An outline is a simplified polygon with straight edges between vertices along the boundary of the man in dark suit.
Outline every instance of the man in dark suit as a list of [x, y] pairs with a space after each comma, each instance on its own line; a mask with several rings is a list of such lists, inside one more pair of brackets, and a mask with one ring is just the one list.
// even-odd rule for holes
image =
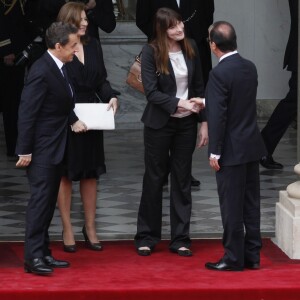
[[266, 125], [261, 132], [263, 138], [268, 152], [268, 154], [261, 158], [260, 162], [262, 166], [268, 169], [282, 169], [283, 165], [275, 161], [272, 156], [279, 142], [289, 126], [296, 117], [297, 115], [297, 88], [298, 54], [298, 0], [289, 0], [289, 4], [291, 19], [291, 24], [289, 37], [285, 53], [283, 68], [287, 68], [288, 71], [292, 72], [289, 82], [289, 91], [285, 98], [280, 101], [276, 107]]
[[49, 248], [49, 237], [48, 230], [54, 213], [61, 176], [61, 167], [65, 152], [68, 125], [73, 124], [75, 120], [69, 120], [74, 104], [72, 90], [67, 80], [67, 75], [63, 75], [64, 63], [71, 61], [77, 49], [78, 38], [77, 34], [78, 30], [74, 25], [59, 23], [53, 23], [46, 32], [46, 42], [49, 50], [33, 64], [27, 77], [20, 101], [18, 126], [19, 134], [17, 142], [16, 152], [19, 156], [16, 167], [27, 167], [27, 175], [30, 187], [31, 197], [28, 203], [26, 214], [25, 253], [25, 260], [24, 267], [25, 271], [40, 274], [49, 274], [53, 272], [53, 267], [68, 267], [70, 263], [54, 259]]
[[256, 96], [258, 80], [256, 67], [253, 63], [241, 57], [237, 52], [236, 36], [235, 31], [231, 24], [221, 21], [213, 24], [209, 31], [209, 44], [214, 55], [219, 59], [219, 63], [210, 73], [209, 79], [206, 90], [206, 109], [208, 125], [209, 143], [209, 159], [211, 167], [216, 171], [216, 175], [222, 220], [224, 230], [223, 235], [224, 256], [217, 263], [206, 263], [205, 268], [222, 271], [243, 270], [244, 267], [254, 269], [259, 268], [261, 243], [260, 228], [260, 193], [259, 160], [265, 153], [265, 148], [257, 125], [256, 108]]

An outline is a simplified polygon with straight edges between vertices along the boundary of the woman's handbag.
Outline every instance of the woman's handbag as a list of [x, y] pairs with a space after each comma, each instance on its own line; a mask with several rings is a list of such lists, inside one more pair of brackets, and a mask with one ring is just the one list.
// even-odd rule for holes
[[141, 57], [142, 53], [141, 53], [135, 57], [135, 60], [130, 69], [127, 76], [126, 83], [136, 90], [144, 94], [144, 90], [142, 82], [141, 73]]

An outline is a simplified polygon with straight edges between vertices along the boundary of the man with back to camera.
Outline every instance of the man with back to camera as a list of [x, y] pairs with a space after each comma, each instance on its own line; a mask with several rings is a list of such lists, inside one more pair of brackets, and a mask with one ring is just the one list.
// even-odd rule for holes
[[78, 38], [77, 34], [78, 30], [74, 25], [59, 23], [53, 23], [46, 32], [46, 43], [49, 50], [32, 65], [25, 83], [20, 102], [18, 128], [19, 133], [17, 143], [16, 152], [19, 156], [16, 167], [26, 167], [31, 196], [28, 202], [26, 214], [25, 251], [24, 256], [25, 260], [24, 265], [25, 272], [33, 273], [41, 275], [52, 273], [54, 267], [63, 268], [70, 266], [68, 262], [57, 260], [52, 256], [49, 247], [49, 236], [48, 231], [55, 209], [61, 176], [62, 162], [64, 157], [68, 126], [77, 121], [71, 117], [74, 106], [73, 93], [70, 85], [63, 74], [64, 70], [64, 64], [72, 60], [77, 49]]
[[258, 81], [256, 66], [251, 62], [241, 57], [237, 52], [236, 34], [232, 25], [224, 21], [214, 23], [210, 28], [208, 41], [212, 52], [219, 60], [219, 64], [210, 71], [206, 92], [206, 110], [208, 125], [209, 145], [208, 150], [210, 166], [216, 171], [216, 175], [223, 229], [223, 236], [224, 256], [218, 261], [214, 263], [208, 262], [205, 267], [212, 270], [225, 271], [239, 271], [245, 268], [254, 269], [260, 269], [260, 251], [262, 243], [260, 233], [260, 193], [259, 160], [266, 152], [262, 138], [257, 125], [256, 108], [256, 97]]

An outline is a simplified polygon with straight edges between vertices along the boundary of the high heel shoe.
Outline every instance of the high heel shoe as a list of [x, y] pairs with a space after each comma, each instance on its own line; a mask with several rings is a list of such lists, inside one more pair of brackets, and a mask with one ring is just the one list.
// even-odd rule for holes
[[71, 253], [75, 253], [77, 251], [76, 244], [70, 245], [66, 245], [64, 242], [63, 232], [62, 230], [62, 234], [63, 250], [66, 252]]
[[85, 224], [82, 229], [82, 231], [85, 241], [87, 248], [88, 248], [95, 251], [99, 251], [103, 250], [102, 246], [100, 242], [96, 243], [92, 243], [89, 239], [87, 234]]
[[176, 253], [180, 256], [189, 257], [193, 255], [192, 251], [188, 248], [184, 247], [181, 247], [184, 249], [170, 249], [171, 252]]

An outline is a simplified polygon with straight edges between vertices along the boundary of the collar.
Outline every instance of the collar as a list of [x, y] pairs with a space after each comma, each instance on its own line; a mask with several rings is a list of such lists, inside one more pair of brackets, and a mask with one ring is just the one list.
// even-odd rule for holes
[[54, 61], [60, 70], [61, 70], [61, 69], [64, 64], [62, 61], [61, 61], [48, 50], [47, 51]]
[[229, 52], [220, 57], [219, 62], [220, 62], [227, 57], [228, 57], [237, 53], [238, 53], [236, 49], [235, 51]]

